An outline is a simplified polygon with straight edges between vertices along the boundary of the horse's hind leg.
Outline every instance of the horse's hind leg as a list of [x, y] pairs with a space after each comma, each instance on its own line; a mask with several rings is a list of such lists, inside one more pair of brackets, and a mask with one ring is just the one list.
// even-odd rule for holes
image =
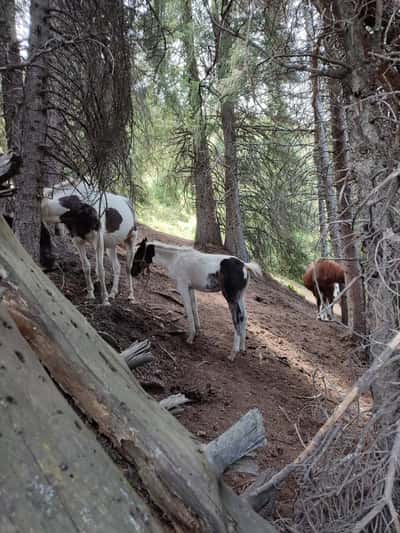
[[111, 298], [115, 298], [118, 293], [120, 274], [121, 269], [116, 250], [116, 247], [112, 247], [107, 250], [110, 259], [112, 264], [113, 276], [113, 283], [110, 295]]
[[196, 295], [194, 289], [189, 289], [191, 300], [192, 309], [196, 333], [197, 335], [200, 331], [200, 322], [198, 313], [198, 309]]
[[87, 295], [88, 299], [94, 299], [95, 297], [94, 292], [94, 288], [93, 283], [91, 277], [91, 269], [90, 262], [87, 257], [86, 248], [84, 243], [79, 243], [76, 241], [74, 241], [79, 253], [81, 261], [82, 269], [84, 273], [87, 289]]
[[241, 308], [243, 316], [243, 319], [240, 324], [241, 328], [240, 350], [242, 352], [246, 351], [245, 350], [246, 335], [247, 325], [247, 313], [245, 305], [243, 296], [242, 296], [239, 301], [238, 303]]
[[128, 299], [130, 302], [134, 302], [135, 298], [133, 294], [133, 278], [131, 273], [134, 255], [133, 250], [135, 243], [132, 244], [134, 245], [129, 245], [126, 252], [126, 274], [128, 278], [128, 284], [129, 288]]
[[245, 309], [240, 297], [236, 302], [228, 302], [229, 308], [231, 312], [232, 319], [234, 327], [234, 338], [232, 350], [228, 358], [229, 360], [233, 361], [238, 353], [241, 349], [242, 344], [244, 347], [245, 338], [243, 338], [244, 332], [243, 326], [246, 322], [245, 313]]
[[95, 244], [96, 258], [96, 263], [99, 280], [100, 282], [102, 303], [106, 305], [110, 305], [109, 304], [108, 294], [105, 281], [104, 260], [104, 240], [103, 235], [101, 231], [99, 231], [96, 240]]
[[192, 307], [192, 299], [190, 293], [190, 289], [186, 286], [177, 285], [177, 288], [182, 297], [189, 325], [187, 341], [190, 344], [192, 344], [196, 335], [196, 331], [194, 315]]

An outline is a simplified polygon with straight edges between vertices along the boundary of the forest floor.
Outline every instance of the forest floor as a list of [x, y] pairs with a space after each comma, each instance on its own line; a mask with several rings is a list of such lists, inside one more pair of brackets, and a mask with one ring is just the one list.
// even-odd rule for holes
[[[192, 345], [186, 344], [184, 310], [173, 284], [162, 269], [152, 266], [149, 278], [141, 277], [135, 283], [135, 303], [128, 303], [124, 256], [120, 255], [122, 265], [120, 294], [109, 307], [85, 301], [85, 283], [77, 253], [72, 248], [63, 250], [60, 259], [61, 268], [50, 274], [51, 278], [95, 328], [116, 350], [121, 351], [137, 340], [150, 339], [155, 361], [134, 372], [145, 389], [159, 400], [175, 392], [183, 392], [194, 400], [176, 418], [204, 443], [210, 441], [234, 423], [251, 408], [257, 407], [261, 410], [266, 428], [267, 445], [257, 453], [258, 467], [279, 469], [295, 458], [314, 434], [363, 369], [356, 348], [339, 324], [316, 321], [316, 307], [291, 290], [281, 285], [267, 274], [262, 280], [251, 279], [246, 296], [248, 315], [247, 352], [239, 355], [233, 363], [227, 360], [233, 340], [233, 329], [227, 305], [221, 294], [197, 293], [202, 332]], [[289, 516], [295, 496], [295, 482], [288, 484], [279, 496], [278, 513], [282, 516]], [[140, 235], [170, 243], [186, 245], [190, 242], [140, 226]], [[255, 478], [248, 474], [235, 474], [227, 480], [238, 493], [244, 490]], [[106, 257], [107, 281], [111, 283], [111, 267]]]

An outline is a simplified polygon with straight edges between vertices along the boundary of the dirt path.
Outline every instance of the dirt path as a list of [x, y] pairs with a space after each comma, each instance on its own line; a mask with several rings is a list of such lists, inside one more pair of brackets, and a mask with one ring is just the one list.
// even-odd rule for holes
[[[53, 280], [75, 304], [106, 340], [121, 350], [137, 339], [150, 338], [156, 361], [136, 373], [152, 395], [161, 398], [178, 391], [191, 393], [198, 401], [186, 407], [182, 413], [177, 415], [180, 421], [201, 440], [209, 441], [227, 428], [248, 410], [257, 406], [262, 412], [267, 432], [268, 446], [259, 452], [257, 459], [261, 467], [283, 467], [302, 450], [302, 440], [306, 443], [324, 420], [324, 410], [330, 411], [359, 373], [361, 369], [355, 364], [354, 347], [345, 337], [343, 331], [338, 325], [320, 322], [315, 319], [316, 308], [301, 297], [268, 277], [264, 280], [251, 280], [246, 299], [249, 318], [248, 326], [247, 353], [239, 355], [233, 364], [226, 359], [232, 344], [233, 330], [226, 302], [220, 294], [198, 293], [199, 312], [202, 328], [201, 333], [193, 345], [186, 345], [184, 331], [186, 324], [182, 305], [171, 281], [161, 269], [153, 267], [150, 279], [140, 278], [135, 286], [137, 303], [128, 304], [124, 271], [122, 267], [120, 296], [108, 307], [85, 302], [84, 280], [77, 255], [69, 251], [65, 256], [65, 273], [56, 272], [51, 275]], [[185, 244], [189, 242], [142, 227], [141, 234], [167, 242]], [[238, 492], [253, 480], [249, 475], [238, 475], [230, 480]], [[284, 515], [293, 497], [290, 488], [282, 492], [279, 508]], [[107, 265], [108, 281], [112, 279]]]

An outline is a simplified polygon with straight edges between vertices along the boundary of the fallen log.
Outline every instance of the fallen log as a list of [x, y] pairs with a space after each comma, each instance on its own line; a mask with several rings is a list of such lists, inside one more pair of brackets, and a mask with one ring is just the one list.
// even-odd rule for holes
[[81, 532], [124, 533], [128, 531], [159, 533], [164, 531], [156, 515], [123, 477], [120, 471], [103, 449], [92, 432], [87, 428], [70, 406], [49, 377], [26, 341], [21, 335], [4, 305], [0, 303], [0, 330], [1, 356], [0, 379], [0, 423], [1, 427], [0, 452], [2, 459], [0, 463], [0, 509], [0, 532], [71, 533]]
[[233, 465], [238, 461], [260, 447], [266, 445], [266, 439], [264, 426], [262, 416], [259, 410], [255, 408], [249, 411], [237, 422], [217, 438], [209, 443], [205, 448], [205, 453], [216, 474], [219, 476], [229, 467]]
[[276, 529], [253, 511], [248, 503], [242, 500], [224, 485], [209, 465], [207, 458], [191, 435], [176, 419], [145, 393], [120, 357], [96, 332], [73, 305], [64, 297], [34, 263], [15, 238], [0, 216], [0, 263], [8, 272], [12, 283], [17, 286], [17, 291], [11, 285], [3, 297], [22, 334], [56, 383], [86, 417], [96, 423], [99, 432], [107, 437], [123, 457], [134, 465], [151, 503], [160, 508], [178, 532], [249, 533], [276, 533]]

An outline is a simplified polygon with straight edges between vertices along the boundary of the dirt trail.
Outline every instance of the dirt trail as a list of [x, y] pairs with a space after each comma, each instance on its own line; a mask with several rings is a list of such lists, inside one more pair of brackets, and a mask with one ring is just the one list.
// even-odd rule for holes
[[[72, 250], [63, 254], [65, 273], [55, 272], [50, 276], [108, 342], [120, 351], [137, 339], [150, 338], [156, 361], [136, 373], [151, 394], [161, 398], [178, 391], [191, 393], [198, 401], [188, 406], [176, 417], [201, 440], [209, 441], [227, 428], [249, 409], [257, 407], [262, 411], [266, 428], [268, 445], [257, 454], [259, 466], [280, 468], [294, 458], [302, 449], [301, 439], [305, 442], [313, 435], [324, 420], [323, 409], [331, 410], [360, 372], [353, 356], [355, 348], [338, 325], [316, 321], [316, 308], [304, 299], [267, 276], [264, 280], [251, 280], [246, 299], [249, 318], [248, 327], [247, 352], [239, 355], [233, 364], [226, 359], [232, 344], [233, 329], [227, 305], [221, 294], [197, 293], [202, 332], [193, 345], [186, 345], [184, 331], [186, 324], [183, 307], [171, 281], [161, 269], [152, 266], [150, 279], [140, 278], [135, 285], [136, 304], [127, 303], [126, 278], [122, 267], [120, 296], [108, 307], [86, 302], [84, 281], [77, 255]], [[141, 235], [176, 244], [188, 244], [189, 242], [141, 226]], [[253, 480], [250, 475], [236, 475], [230, 480], [238, 492]], [[288, 488], [281, 496], [279, 508], [284, 514], [294, 496]], [[111, 267], [107, 264], [107, 278], [111, 282]]]

